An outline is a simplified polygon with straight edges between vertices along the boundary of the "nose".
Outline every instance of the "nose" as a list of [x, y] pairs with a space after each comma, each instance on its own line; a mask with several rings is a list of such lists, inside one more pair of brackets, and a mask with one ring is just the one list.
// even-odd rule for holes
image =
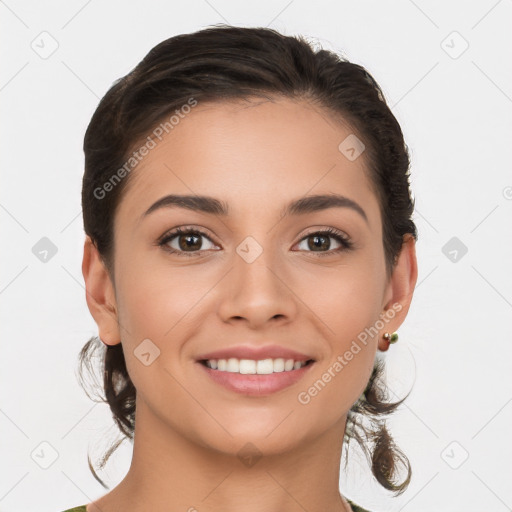
[[233, 267], [223, 281], [222, 296], [218, 312], [223, 322], [245, 322], [250, 329], [256, 329], [264, 327], [270, 320], [273, 325], [283, 325], [290, 322], [296, 317], [298, 307], [297, 303], [298, 299], [294, 293], [290, 277], [283, 267], [272, 261], [270, 251], [264, 251], [255, 261], [249, 262], [236, 255], [233, 262]]

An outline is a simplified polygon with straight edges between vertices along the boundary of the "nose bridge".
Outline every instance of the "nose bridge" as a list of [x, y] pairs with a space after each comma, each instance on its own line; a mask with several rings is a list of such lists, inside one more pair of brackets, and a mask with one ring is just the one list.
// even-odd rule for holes
[[276, 247], [271, 247], [272, 241], [272, 237], [264, 237], [262, 235], [258, 238], [263, 241], [261, 243], [252, 236], [247, 236], [236, 248], [236, 255], [233, 262], [234, 267], [234, 277], [240, 285], [236, 287], [238, 292], [243, 291], [251, 295], [257, 295], [262, 294], [266, 296], [268, 301], [274, 295], [283, 293], [282, 284], [278, 275], [278, 257]]
[[272, 237], [260, 235], [260, 239], [266, 238], [265, 248], [254, 236], [248, 236], [239, 243], [233, 256], [233, 270], [229, 274], [230, 283], [227, 294], [223, 297], [220, 312], [225, 321], [235, 317], [240, 318], [245, 318], [251, 325], [256, 326], [275, 317], [285, 317], [289, 319], [295, 314], [295, 304], [293, 294], [285, 284], [286, 278], [282, 273], [283, 266], [279, 264], [279, 257], [277, 249], [270, 246], [272, 242]]
[[251, 284], [255, 291], [260, 283], [262, 288], [280, 288], [275, 281], [279, 281], [275, 268], [278, 267], [277, 253], [276, 248], [271, 247], [267, 240], [266, 248], [250, 235], [240, 243], [236, 249], [236, 255], [233, 262], [237, 279], [247, 284]]

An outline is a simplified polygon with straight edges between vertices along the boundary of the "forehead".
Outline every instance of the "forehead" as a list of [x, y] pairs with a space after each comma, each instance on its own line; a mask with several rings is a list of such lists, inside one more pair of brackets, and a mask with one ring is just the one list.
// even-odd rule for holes
[[159, 140], [154, 138], [156, 144], [133, 170], [116, 216], [134, 222], [155, 201], [167, 194], [192, 194], [213, 196], [227, 202], [233, 214], [271, 212], [280, 211], [282, 204], [306, 195], [337, 192], [364, 204], [369, 218], [378, 213], [378, 205], [369, 180], [364, 152], [357, 159], [347, 158], [346, 147], [355, 135], [351, 127], [340, 119], [335, 119], [317, 106], [302, 100], [280, 99], [265, 100], [254, 99], [250, 101], [232, 101], [199, 103]]

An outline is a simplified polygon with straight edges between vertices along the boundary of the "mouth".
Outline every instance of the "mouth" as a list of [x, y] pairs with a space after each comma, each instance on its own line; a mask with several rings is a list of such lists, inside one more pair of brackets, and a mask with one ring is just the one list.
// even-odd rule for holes
[[230, 391], [239, 394], [256, 397], [267, 396], [294, 385], [307, 375], [317, 362], [313, 359], [299, 360], [278, 358], [274, 359], [269, 358], [257, 360], [230, 358], [227, 359], [202, 359], [197, 361], [197, 366], [208, 377], [209, 381]]
[[279, 358], [270, 358], [257, 360], [249, 359], [228, 358], [226, 359], [204, 359], [197, 361], [204, 366], [215, 371], [221, 372], [236, 373], [246, 375], [266, 375], [283, 372], [289, 372], [298, 370], [314, 363], [314, 359], [303, 360], [299, 360]]

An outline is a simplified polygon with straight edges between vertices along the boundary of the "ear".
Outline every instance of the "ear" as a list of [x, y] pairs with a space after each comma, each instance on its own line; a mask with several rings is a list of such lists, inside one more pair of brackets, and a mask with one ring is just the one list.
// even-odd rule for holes
[[86, 236], [82, 265], [82, 273], [84, 278], [86, 289], [86, 299], [89, 310], [95, 321], [98, 326], [100, 339], [107, 345], [115, 345], [121, 343], [118, 324], [117, 309], [114, 287], [109, 274], [102, 260], [96, 247], [89, 236]]
[[392, 309], [395, 311], [393, 318], [388, 321], [384, 330], [380, 335], [378, 342], [378, 349], [385, 352], [389, 347], [389, 343], [381, 338], [385, 331], [391, 334], [396, 331], [406, 318], [411, 302], [417, 279], [417, 262], [415, 248], [415, 240], [411, 233], [404, 236], [400, 254], [386, 289], [385, 296], [384, 316], [391, 318], [389, 312], [386, 316], [386, 311]]

